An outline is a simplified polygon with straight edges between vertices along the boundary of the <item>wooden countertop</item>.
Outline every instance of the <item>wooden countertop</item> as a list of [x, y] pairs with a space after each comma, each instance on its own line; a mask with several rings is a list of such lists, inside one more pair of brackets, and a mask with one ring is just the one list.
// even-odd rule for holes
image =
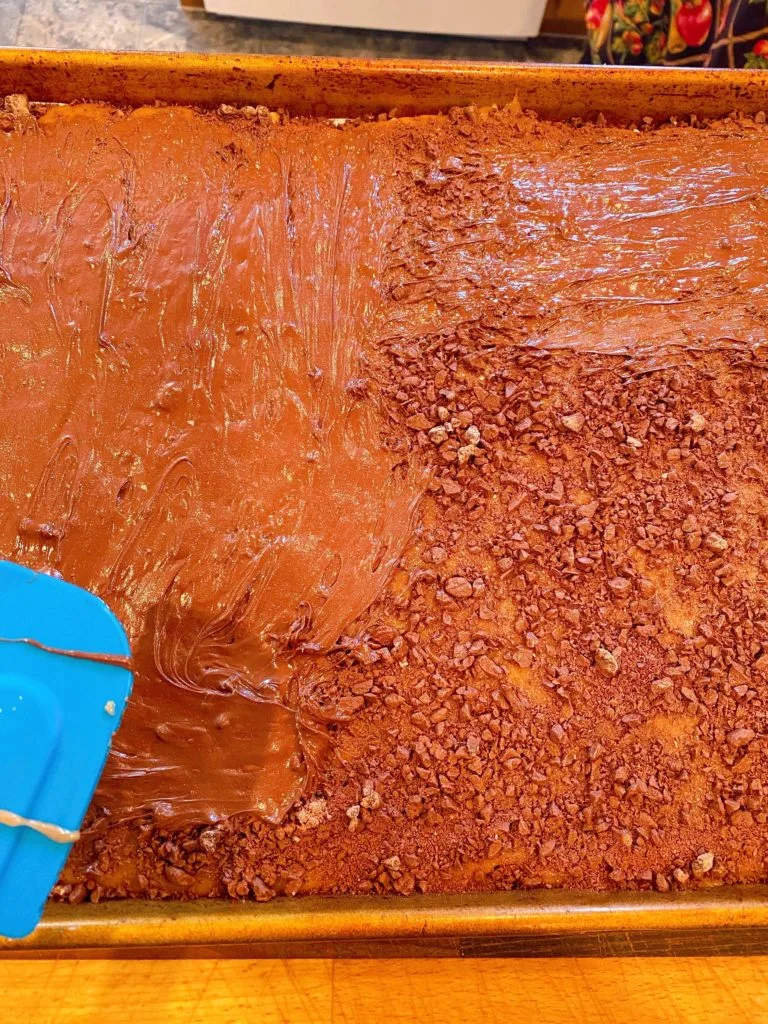
[[104, 1019], [113, 1024], [272, 1024], [278, 1022], [322, 1024], [414, 1024], [437, 1024], [460, 1019], [463, 1024], [528, 1021], [546, 1024], [679, 1022], [685, 1024], [745, 1021], [755, 1024], [768, 1021], [768, 957], [694, 957], [668, 958], [468, 960], [78, 960], [0, 961], [0, 1001], [22, 1024], [83, 1024]]

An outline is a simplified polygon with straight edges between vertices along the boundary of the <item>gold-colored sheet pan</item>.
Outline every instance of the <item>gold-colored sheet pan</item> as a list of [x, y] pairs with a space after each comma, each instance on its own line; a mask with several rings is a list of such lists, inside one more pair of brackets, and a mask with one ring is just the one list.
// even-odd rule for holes
[[[538, 891], [447, 896], [279, 899], [263, 905], [200, 900], [190, 903], [122, 901], [74, 906], [52, 904], [37, 932], [23, 942], [0, 942], [4, 956], [79, 955], [243, 955], [494, 955], [724, 953], [768, 951], [768, 886], [724, 887], [668, 894]], [[36, 101], [99, 100], [128, 105], [165, 101], [203, 105], [259, 103], [305, 115], [352, 116], [396, 109], [402, 115], [433, 112], [457, 105], [501, 105], [515, 100], [549, 118], [603, 116], [616, 121], [689, 115], [712, 117], [768, 110], [768, 72], [639, 68], [610, 68], [223, 55], [78, 52], [0, 49], [0, 95], [21, 92]]]
[[0, 94], [23, 92], [38, 101], [65, 102], [87, 99], [132, 105], [162, 101], [206, 105], [259, 103], [305, 115], [351, 116], [396, 109], [402, 114], [433, 112], [455, 105], [502, 105], [517, 97], [522, 106], [553, 118], [597, 115], [623, 120], [645, 116], [666, 117], [694, 113], [701, 117], [724, 116], [734, 110], [752, 113], [768, 108], [768, 77], [763, 71], [573, 66], [431, 61], [377, 60], [208, 54], [29, 50], [0, 48]]
[[125, 956], [161, 955], [206, 956], [221, 954], [241, 956], [438, 955], [576, 955], [765, 952], [768, 947], [768, 886], [732, 886], [677, 893], [600, 893], [548, 890], [442, 896], [388, 897], [307, 897], [256, 904], [218, 900], [183, 902], [119, 901], [75, 906], [51, 903], [42, 923], [32, 936], [19, 942], [0, 942], [0, 949], [5, 955], [29, 957], [78, 955]]

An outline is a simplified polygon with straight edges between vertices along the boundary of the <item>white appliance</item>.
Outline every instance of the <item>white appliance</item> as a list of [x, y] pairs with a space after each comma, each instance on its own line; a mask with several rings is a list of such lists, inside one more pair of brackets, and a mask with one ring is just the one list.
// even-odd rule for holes
[[428, 0], [292, 0], [204, 0], [205, 10], [215, 14], [322, 25], [410, 32], [505, 38], [529, 38], [539, 33], [546, 0]]

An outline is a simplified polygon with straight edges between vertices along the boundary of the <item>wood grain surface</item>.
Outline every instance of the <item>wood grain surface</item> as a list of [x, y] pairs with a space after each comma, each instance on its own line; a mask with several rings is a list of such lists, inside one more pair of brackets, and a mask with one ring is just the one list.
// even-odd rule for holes
[[544, 1024], [681, 1022], [687, 1024], [744, 1021], [755, 1024], [768, 1021], [768, 957], [700, 957], [688, 958], [474, 960], [132, 960], [88, 960], [0, 961], [0, 1004], [23, 1024], [80, 1024], [107, 1019], [111, 1024], [237, 1024], [241, 1022], [310, 1024], [413, 1024], [460, 1020], [464, 1024], [528, 1021]]

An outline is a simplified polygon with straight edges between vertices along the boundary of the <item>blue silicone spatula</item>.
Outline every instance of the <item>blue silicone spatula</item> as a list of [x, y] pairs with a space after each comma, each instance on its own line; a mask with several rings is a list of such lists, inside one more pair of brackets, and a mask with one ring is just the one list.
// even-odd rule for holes
[[91, 593], [55, 577], [30, 570], [10, 562], [0, 561], [0, 936], [19, 939], [32, 931], [40, 920], [47, 897], [61, 871], [88, 808], [131, 689], [130, 647], [122, 626], [105, 604]]

